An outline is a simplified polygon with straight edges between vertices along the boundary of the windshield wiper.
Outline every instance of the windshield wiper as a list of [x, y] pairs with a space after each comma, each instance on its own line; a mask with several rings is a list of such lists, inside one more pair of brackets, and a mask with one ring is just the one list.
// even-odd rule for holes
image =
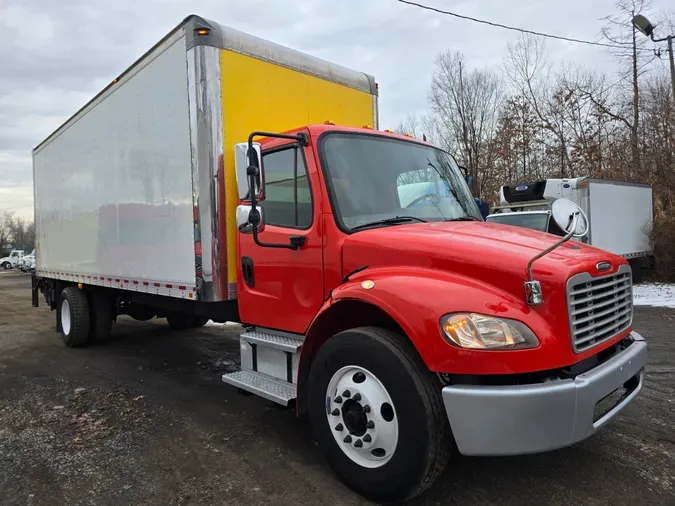
[[482, 221], [474, 217], [469, 216], [465, 216], [463, 217], [453, 218], [445, 220], [446, 221]]
[[412, 221], [422, 222], [426, 222], [426, 220], [413, 216], [396, 216], [394, 217], [375, 221], [366, 223], [353, 227], [352, 226], [352, 230], [356, 230], [375, 226], [382, 225], [393, 225], [407, 222]]

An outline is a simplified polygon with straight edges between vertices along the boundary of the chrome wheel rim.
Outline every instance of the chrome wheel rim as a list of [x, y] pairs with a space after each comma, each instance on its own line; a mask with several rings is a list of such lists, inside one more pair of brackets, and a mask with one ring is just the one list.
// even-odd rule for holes
[[359, 366], [346, 366], [337, 371], [332, 377], [328, 385], [325, 398], [327, 422], [337, 444], [346, 456], [358, 465], [368, 468], [377, 468], [386, 464], [393, 456], [397, 446], [399, 434], [397, 413], [390, 395], [380, 380], [371, 372]]
[[68, 300], [64, 299], [61, 306], [61, 325], [64, 335], [69, 335], [71, 328], [71, 317], [70, 308]]

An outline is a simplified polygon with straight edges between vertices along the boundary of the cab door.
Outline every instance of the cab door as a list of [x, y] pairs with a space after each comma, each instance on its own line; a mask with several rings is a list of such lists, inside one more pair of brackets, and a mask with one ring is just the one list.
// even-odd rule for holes
[[290, 244], [291, 237], [303, 244], [296, 250], [279, 247], [261, 247], [255, 243], [250, 228], [243, 228], [238, 231], [238, 249], [239, 259], [237, 280], [240, 321], [248, 324], [299, 333], [304, 333], [321, 305], [323, 288], [322, 247], [319, 180], [311, 149], [287, 141], [283, 144], [275, 142], [273, 147], [263, 150], [262, 157], [264, 176], [264, 200], [259, 203], [263, 217], [263, 229], [258, 235], [260, 242], [284, 245]]

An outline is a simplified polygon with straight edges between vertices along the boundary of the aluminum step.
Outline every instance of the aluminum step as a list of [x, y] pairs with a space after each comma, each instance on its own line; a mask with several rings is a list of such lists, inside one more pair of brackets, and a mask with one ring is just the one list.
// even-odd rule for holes
[[287, 406], [291, 400], [296, 399], [296, 386], [290, 383], [276, 379], [266, 375], [252, 371], [246, 370], [222, 375], [223, 382], [237, 387], [282, 405]]
[[303, 342], [302, 338], [291, 334], [274, 333], [258, 330], [251, 330], [240, 335], [241, 339], [250, 343], [277, 349], [288, 352], [295, 353], [302, 347]]

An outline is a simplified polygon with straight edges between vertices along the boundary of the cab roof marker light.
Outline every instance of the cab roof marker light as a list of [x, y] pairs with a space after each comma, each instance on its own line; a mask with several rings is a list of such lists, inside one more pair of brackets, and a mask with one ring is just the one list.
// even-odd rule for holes
[[324, 125], [328, 125], [335, 126], [336, 124], [335, 122], [330, 120], [326, 120], [325, 122], [324, 120]]
[[384, 132], [387, 133], [395, 133], [394, 130], [390, 129], [385, 129]]
[[362, 127], [362, 128], [367, 129], [373, 130], [373, 126], [372, 125], [364, 124]]

